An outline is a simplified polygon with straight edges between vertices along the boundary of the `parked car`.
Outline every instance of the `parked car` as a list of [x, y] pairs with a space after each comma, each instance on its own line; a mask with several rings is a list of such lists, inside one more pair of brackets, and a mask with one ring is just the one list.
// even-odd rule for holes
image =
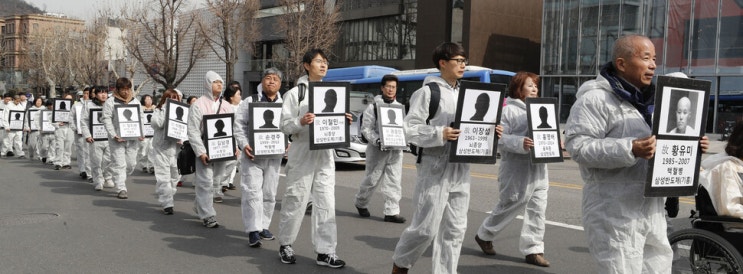
[[373, 94], [366, 92], [351, 91], [349, 95], [350, 99], [349, 105], [353, 120], [350, 126], [350, 146], [346, 148], [336, 148], [334, 157], [336, 162], [356, 162], [365, 161], [365, 153], [367, 144], [362, 141], [360, 129], [360, 119], [361, 115], [368, 105], [373, 103]]

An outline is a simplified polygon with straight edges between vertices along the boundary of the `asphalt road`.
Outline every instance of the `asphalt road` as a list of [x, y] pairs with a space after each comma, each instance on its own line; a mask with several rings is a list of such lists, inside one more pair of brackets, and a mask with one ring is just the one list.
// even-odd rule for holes
[[[292, 266], [279, 262], [277, 241], [264, 241], [263, 248], [249, 248], [240, 215], [240, 190], [228, 191], [224, 203], [215, 205], [221, 227], [214, 229], [205, 229], [192, 210], [194, 194], [189, 182], [176, 193], [175, 215], [166, 216], [161, 213], [154, 192], [154, 176], [137, 171], [128, 180], [129, 200], [118, 200], [111, 188], [97, 193], [90, 184], [79, 178], [74, 159], [72, 170], [55, 171], [51, 166], [27, 160], [4, 158], [0, 163], [0, 273], [195, 273], [232, 272], [255, 273], [317, 273], [329, 271], [340, 273], [389, 273], [392, 264], [391, 257], [400, 234], [407, 225], [382, 222], [383, 195], [376, 193], [370, 206], [371, 218], [359, 218], [352, 201], [363, 175], [363, 164], [337, 164], [336, 203], [338, 230], [338, 255], [348, 263], [345, 268], [334, 270], [316, 265], [310, 237], [309, 217], [305, 218], [297, 241], [294, 245], [299, 260]], [[580, 204], [582, 184], [576, 164], [568, 159], [562, 163], [550, 164], [550, 188], [546, 236], [546, 257], [553, 264], [549, 269], [523, 264], [523, 257], [518, 251], [518, 236], [522, 221], [518, 219], [506, 228], [494, 243], [498, 255], [491, 257], [484, 256], [474, 241], [475, 231], [498, 200], [497, 165], [474, 165], [472, 169], [472, 191], [467, 231], [458, 267], [459, 273], [595, 273], [595, 264], [589, 254], [580, 222]], [[402, 216], [412, 218], [411, 196], [415, 178], [414, 158], [406, 153], [403, 175]], [[672, 221], [675, 227], [688, 226], [687, 214], [693, 206], [693, 199], [682, 197], [682, 208], [678, 218]], [[410, 273], [431, 273], [430, 248], [412, 269]], [[277, 232], [278, 217], [285, 185], [283, 176], [279, 186], [278, 202], [271, 230]], [[714, 142], [710, 153], [719, 152], [722, 145]]]

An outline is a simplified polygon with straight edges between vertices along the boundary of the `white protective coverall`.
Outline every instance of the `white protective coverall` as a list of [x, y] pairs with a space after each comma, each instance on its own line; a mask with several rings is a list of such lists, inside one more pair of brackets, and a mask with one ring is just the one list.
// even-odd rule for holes
[[[37, 126], [37, 130], [31, 130], [28, 121], [24, 125], [24, 129], [27, 130], [28, 146], [27, 145], [28, 153], [27, 155], [29, 159], [41, 160], [40, 153], [39, 154], [40, 149], [38, 145], [39, 144], [40, 132]], [[27, 111], [26, 114], [28, 118], [26, 119], [34, 119], [33, 121], [37, 121], [36, 119], [39, 119], [40, 111], [32, 112]], [[31, 106], [28, 110], [42, 110], [47, 109], [43, 106], [39, 107]], [[35, 117], [30, 117], [33, 115]]]
[[[400, 214], [399, 201], [401, 198], [401, 182], [402, 162], [403, 154], [402, 150], [390, 150], [382, 151], [378, 145], [378, 141], [380, 138], [377, 122], [375, 104], [371, 104], [364, 110], [361, 132], [368, 142], [366, 149], [366, 158], [365, 177], [361, 184], [358, 192], [355, 197], [355, 206], [359, 208], [367, 208], [371, 198], [376, 188], [381, 185], [381, 191], [385, 197], [384, 209], [383, 213], [387, 216], [392, 216]], [[378, 106], [389, 105], [384, 100], [382, 95], [377, 95], [374, 100]], [[394, 99], [390, 104], [395, 105], [401, 105]]]
[[165, 127], [166, 121], [166, 111], [164, 107], [163, 109], [155, 109], [152, 115], [151, 122], [154, 131], [154, 135], [151, 139], [153, 148], [150, 154], [155, 169], [156, 189], [156, 193], [158, 196], [158, 200], [162, 208], [173, 207], [173, 198], [177, 190], [176, 186], [180, 176], [177, 167], [177, 152], [179, 145], [177, 141], [170, 138], [166, 137]]
[[113, 137], [118, 135], [117, 126], [113, 125], [118, 123], [118, 118], [115, 112], [115, 105], [119, 105], [140, 106], [138, 115], [139, 115], [140, 128], [144, 128], [143, 121], [144, 114], [140, 103], [137, 98], [133, 97], [130, 102], [127, 103], [113, 96], [107, 99], [103, 106], [102, 120], [109, 135], [109, 146], [111, 157], [111, 171], [115, 187], [114, 189], [116, 193], [127, 190], [126, 185], [127, 175], [132, 173], [136, 165], [136, 158], [140, 140], [128, 140], [123, 142], [119, 142]]
[[231, 113], [234, 112], [231, 104], [220, 99], [212, 97], [212, 83], [217, 80], [223, 81], [220, 75], [212, 71], [206, 73], [204, 82], [205, 94], [200, 97], [190, 108], [188, 122], [188, 132], [189, 142], [194, 151], [196, 159], [196, 166], [194, 183], [196, 196], [194, 202], [197, 215], [203, 220], [207, 218], [217, 216], [213, 206], [213, 198], [215, 193], [214, 182], [222, 182], [229, 174], [226, 169], [227, 165], [226, 161], [209, 162], [205, 166], [198, 157], [207, 152], [202, 137], [202, 121], [204, 115]]
[[[286, 188], [280, 213], [280, 217], [278, 238], [281, 245], [292, 245], [295, 241], [298, 234], [310, 195], [312, 196], [313, 206], [311, 217], [312, 237], [315, 252], [321, 254], [335, 254], [337, 243], [337, 227], [335, 217], [335, 166], [333, 149], [309, 150], [309, 129], [311, 125], [301, 126], [300, 119], [308, 112], [309, 88], [305, 89], [305, 97], [300, 103], [298, 99], [298, 87], [296, 86], [284, 94], [280, 127], [285, 134], [291, 135], [292, 140], [291, 147], [288, 152], [286, 168]], [[298, 80], [297, 84], [308, 85], [308, 77], [305, 75]]]
[[[708, 192], [714, 207], [719, 216], [729, 216], [743, 219], [743, 175], [743, 160], [722, 152], [709, 157], [702, 161], [701, 165], [704, 170], [700, 174], [700, 184], [703, 185]], [[725, 224], [725, 228], [736, 228], [737, 231], [743, 228], [742, 224]]]
[[56, 142], [56, 157], [53, 161], [54, 165], [65, 166], [70, 165], [71, 161], [72, 145], [75, 138], [74, 134], [70, 127], [73, 117], [69, 115], [70, 122], [55, 122], [53, 124], [56, 129], [54, 133], [55, 138]]
[[[276, 200], [275, 198], [279, 181], [279, 172], [281, 164], [281, 159], [256, 159], [252, 160], [245, 155], [240, 160], [242, 200], [241, 201], [242, 217], [246, 232], [261, 231], [269, 228], [275, 208]], [[249, 105], [252, 101], [252, 96], [245, 99], [240, 105], [236, 113], [234, 134], [238, 147], [242, 150], [245, 146], [249, 144], [249, 124], [250, 120]], [[260, 92], [259, 102], [272, 102]], [[280, 94], [277, 94], [274, 103], [283, 103]]]
[[[43, 125], [43, 120], [41, 116], [41, 110], [40, 112], [37, 121], [40, 133], [39, 141], [38, 146], [40, 147], [39, 151], [42, 159], [46, 159], [46, 164], [53, 164], [54, 160], [56, 157], [56, 152], [57, 142], [55, 136], [55, 132], [46, 132], [42, 131]], [[45, 114], [48, 116], [48, 120], [51, 124], [52, 114], [51, 109], [46, 109], [48, 110]]]
[[[409, 142], [423, 148], [421, 162], [416, 164], [417, 171], [416, 184], [413, 195], [414, 214], [410, 225], [403, 231], [395, 249], [393, 259], [396, 266], [410, 269], [433, 241], [432, 273], [457, 273], [458, 262], [467, 224], [467, 213], [470, 195], [470, 163], [449, 163], [448, 158], [452, 144], [443, 139], [443, 129], [454, 122], [458, 97], [458, 87], [452, 87], [443, 79], [437, 76], [429, 76], [424, 81], [424, 86], [416, 91], [411, 98], [410, 108], [405, 119], [406, 138]], [[440, 87], [441, 95], [438, 111], [430, 121], [430, 125], [426, 124], [430, 102], [431, 92], [427, 84], [431, 82], [436, 83]]]
[[71, 123], [70, 124], [70, 129], [72, 130], [75, 137], [75, 144], [77, 156], [76, 157], [80, 173], [86, 172], [87, 178], [92, 178], [91, 176], [89, 154], [89, 146], [84, 137], [82, 133], [82, 116], [84, 108], [86, 101], [82, 100], [75, 103], [72, 108], [70, 114]]
[[528, 124], [525, 101], [508, 97], [501, 115], [501, 124], [503, 128], [503, 137], [497, 141], [502, 159], [499, 166], [498, 178], [500, 195], [498, 203], [490, 214], [483, 222], [478, 231], [479, 238], [486, 241], [493, 241], [498, 234], [520, 213], [525, 214], [519, 242], [519, 249], [523, 255], [544, 253], [545, 215], [546, 211], [549, 182], [547, 164], [531, 164], [530, 150], [524, 149], [524, 140], [528, 133]]
[[[145, 137], [145, 139], [139, 143], [139, 146], [137, 156], [137, 163], [142, 167], [144, 172], [147, 172], [154, 167], [154, 159], [150, 156], [153, 152], [152, 153], [153, 147], [153, 137]], [[143, 121], [146, 121], [146, 116], [143, 116]], [[141, 107], [144, 112], [145, 110], [143, 104]], [[154, 105], [153, 108], [147, 111], [154, 110]]]
[[635, 157], [632, 152], [632, 140], [649, 136], [653, 133], [651, 126], [647, 124], [642, 115], [632, 104], [615, 94], [609, 81], [600, 74], [596, 79], [583, 84], [576, 95], [577, 99], [572, 108], [566, 124], [566, 149], [579, 165], [584, 182], [582, 206], [584, 227], [587, 235], [590, 253], [598, 261], [599, 273], [670, 273], [673, 254], [667, 238], [664, 202], [664, 197], [643, 197], [647, 168], [647, 160]]
[[22, 138], [23, 134], [23, 131], [12, 131], [8, 130], [10, 124], [9, 123], [10, 119], [14, 119], [10, 117], [10, 111], [25, 111], [24, 105], [20, 104], [16, 104], [12, 101], [5, 106], [3, 113], [3, 121], [2, 121], [4, 129], [3, 130], [6, 134], [3, 140], [4, 144], [1, 151], [2, 155], [6, 155], [7, 151], [12, 151], [15, 155], [17, 157], [25, 156], [23, 149], [23, 142]]
[[[88, 146], [90, 169], [90, 174], [92, 177], [92, 183], [96, 189], [101, 189], [105, 181], [112, 180], [111, 167], [112, 162], [111, 152], [108, 140], [101, 140], [90, 143], [85, 142]], [[101, 110], [103, 105], [104, 104], [98, 105], [92, 100], [88, 100], [85, 104], [83, 110], [81, 122], [81, 126], [83, 138], [87, 139], [93, 136], [90, 129], [90, 109]]]

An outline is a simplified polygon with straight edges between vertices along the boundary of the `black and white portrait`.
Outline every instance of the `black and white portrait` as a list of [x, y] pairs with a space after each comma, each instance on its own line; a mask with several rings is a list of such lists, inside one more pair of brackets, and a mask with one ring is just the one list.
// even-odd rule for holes
[[662, 134], [690, 136], [698, 136], [700, 133], [700, 126], [702, 114], [703, 100], [702, 92], [691, 90], [675, 88], [668, 88], [663, 90], [659, 126], [659, 133]]
[[257, 106], [252, 108], [253, 112], [251, 113], [252, 117], [252, 128], [261, 130], [264, 129], [278, 129], [279, 120], [281, 113], [281, 108], [273, 107], [259, 107]]
[[207, 135], [209, 139], [213, 138], [226, 137], [232, 136], [232, 117], [226, 117], [224, 118], [214, 119], [210, 119], [206, 120], [207, 131]]
[[402, 121], [404, 116], [403, 115], [403, 109], [399, 108], [392, 108], [388, 107], [380, 106], [380, 111], [379, 115], [380, 115], [381, 124], [385, 126], [401, 126], [403, 125]]
[[71, 100], [63, 99], [55, 99], [55, 106], [54, 110], [64, 111], [68, 111], [70, 110]]
[[346, 94], [347, 90], [343, 87], [333, 87], [316, 86], [314, 89], [313, 100], [314, 106], [314, 113], [343, 113], [347, 112], [346, 107]]
[[469, 121], [480, 122], [495, 123], [498, 116], [498, 109], [497, 107], [500, 102], [498, 101], [500, 97], [500, 92], [494, 91], [471, 89], [467, 89], [464, 96], [464, 100], [462, 111], [461, 121]]
[[536, 103], [530, 105], [530, 116], [532, 120], [531, 123], [533, 127], [532, 130], [536, 130], [555, 129], [557, 124], [556, 117], [555, 104], [540, 104]]
[[117, 110], [117, 117], [119, 122], [138, 122], [139, 120], [139, 112], [137, 107], [118, 107]]

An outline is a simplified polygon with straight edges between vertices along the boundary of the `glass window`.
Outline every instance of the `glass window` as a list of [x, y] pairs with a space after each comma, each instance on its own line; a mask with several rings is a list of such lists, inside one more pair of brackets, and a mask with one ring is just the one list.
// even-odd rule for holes
[[570, 109], [576, 100], [576, 94], [579, 87], [581, 83], [577, 77], [570, 78], [562, 78], [562, 82], [560, 98], [560, 102], [559, 115], [561, 124], [566, 122], [570, 112]]
[[562, 42], [560, 36], [560, 28], [561, 24], [560, 15], [562, 5], [560, 0], [548, 0], [544, 2], [544, 9], [542, 39], [542, 46], [543, 62], [540, 74], [547, 75], [552, 75], [558, 73], [558, 69], [560, 54], [559, 50]]
[[696, 0], [695, 9], [695, 14], [693, 24], [691, 39], [691, 59], [690, 57], [691, 65], [689, 73], [696, 74], [710, 74], [714, 73], [715, 62], [715, 58], [717, 26], [718, 0]]
[[600, 9], [596, 0], [581, 0], [581, 21], [581, 33], [582, 37], [580, 43], [580, 59], [577, 74], [594, 74], [598, 72], [597, 52], [598, 46], [598, 21], [600, 17], [599, 13]]
[[648, 36], [655, 45], [656, 55], [656, 62], [657, 66], [656, 73], [665, 73], [664, 54], [664, 49], [663, 47], [665, 42], [666, 16], [666, 8], [667, 2], [663, 0], [656, 0], [649, 3], [652, 5], [649, 9], [647, 18], [648, 30]]
[[742, 1], [722, 1], [721, 9], [723, 13], [720, 23], [719, 52], [718, 69], [719, 73], [730, 73], [741, 74], [743, 63], [743, 6], [739, 3]]
[[601, 6], [600, 35], [601, 44], [599, 54], [600, 63], [603, 64], [611, 60], [612, 50], [613, 45], [617, 38], [621, 35], [619, 27], [620, 6], [618, 3], [621, 1], [610, 1], [616, 3], [605, 3]]
[[561, 69], [560, 74], [577, 74], [577, 62], [578, 58], [577, 47], [578, 39], [580, 35], [579, 30], [579, 14], [580, 10], [577, 1], [566, 1], [564, 8], [563, 18], [565, 18], [563, 25], [563, 40], [562, 45], [563, 51], [561, 55], [561, 63], [560, 67]]
[[685, 51], [688, 47], [686, 46], [688, 39], [686, 34], [690, 23], [691, 0], [675, 0], [669, 2], [668, 30], [666, 44], [667, 42], [667, 49], [664, 60], [665, 68], [669, 71], [686, 71], [687, 61], [687, 54]]

